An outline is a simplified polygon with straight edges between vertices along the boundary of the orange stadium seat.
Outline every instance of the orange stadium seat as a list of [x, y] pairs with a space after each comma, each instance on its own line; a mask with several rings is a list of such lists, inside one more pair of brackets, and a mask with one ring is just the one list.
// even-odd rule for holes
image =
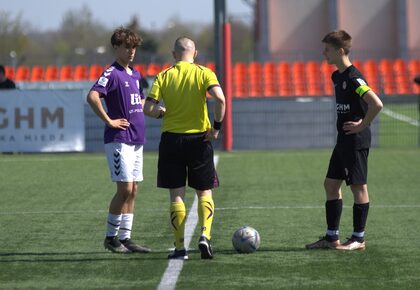
[[154, 76], [158, 74], [161, 70], [161, 66], [158, 64], [154, 63], [150, 63], [147, 67], [147, 68], [146, 72], [147, 76]]
[[408, 70], [407, 71], [407, 66], [406, 62], [402, 59], [396, 59], [393, 64], [393, 71], [395, 79], [396, 87], [396, 93], [399, 94], [409, 94], [411, 93], [411, 89]]
[[133, 68], [136, 70], [140, 72], [141, 76], [146, 76], [146, 69], [147, 69], [146, 65], [142, 64], [135, 64], [134, 63]]
[[388, 95], [397, 93], [396, 92], [396, 88], [397, 86], [393, 71], [393, 61], [389, 59], [381, 59], [379, 63], [379, 70], [381, 82], [383, 90], [384, 93]]
[[363, 76], [365, 75], [364, 71], [363, 62], [359, 60], [352, 60], [352, 64], [361, 72]]
[[233, 72], [232, 80], [233, 78], [233, 96], [238, 97], [246, 97], [248, 93], [247, 82], [248, 82], [247, 77], [247, 67], [245, 63], [241, 62], [238, 62], [233, 65], [232, 74]]
[[320, 66], [321, 79], [322, 89], [323, 94], [328, 96], [332, 96], [335, 94], [333, 84], [331, 78], [332, 74], [336, 69], [337, 68], [333, 65], [328, 64], [326, 61], [323, 61]]
[[257, 62], [252, 62], [248, 64], [249, 87], [249, 95], [253, 97], [260, 96], [262, 96], [263, 89], [262, 70], [261, 63]]
[[292, 77], [290, 64], [287, 62], [281, 62], [277, 64], [277, 69], [278, 95], [281, 96], [291, 96], [292, 94]]
[[72, 81], [73, 79], [73, 67], [70, 65], [65, 65], [60, 68], [60, 81]]
[[216, 71], [216, 67], [214, 62], [207, 62], [205, 66], [210, 69], [214, 72]]
[[31, 69], [30, 77], [30, 81], [32, 82], [36, 82], [43, 81], [44, 79], [44, 68], [41, 66], [33, 66]]
[[46, 67], [45, 74], [45, 81], [57, 81], [58, 79], [58, 73], [59, 71], [57, 66], [54, 65], [50, 65]]
[[76, 65], [74, 69], [74, 74], [73, 79], [76, 81], [84, 81], [88, 80], [88, 67], [85, 65]]
[[277, 68], [276, 63], [272, 62], [267, 62], [263, 64], [262, 76], [263, 82], [263, 95], [266, 96], [276, 96], [278, 95], [277, 84], [277, 78], [278, 80], [277, 72]]
[[29, 81], [29, 72], [30, 72], [28, 67], [22, 65], [17, 68], [15, 78], [16, 81]]
[[305, 64], [306, 81], [307, 87], [307, 91], [309, 96], [319, 96], [322, 94], [321, 91], [321, 82], [322, 82], [320, 65], [318, 62], [314, 61], [310, 61]]
[[302, 61], [297, 61], [292, 63], [292, 74], [293, 94], [296, 96], [303, 96], [307, 95], [307, 91], [305, 79], [306, 79], [305, 70], [305, 65]]
[[104, 67], [100, 65], [96, 64], [91, 64], [89, 68], [88, 78], [90, 81], [94, 81], [98, 80], [98, 79], [102, 74], [104, 70]]
[[420, 59], [412, 59], [408, 61], [407, 66], [408, 71], [409, 75], [409, 79], [411, 84], [411, 91], [415, 94], [420, 94], [420, 86], [418, 85], [414, 82], [414, 78], [420, 75]]
[[161, 70], [165, 70], [173, 66], [173, 64], [171, 63], [163, 63], [161, 69]]
[[379, 73], [378, 66], [375, 60], [373, 60], [369, 59], [369, 60], [364, 61], [363, 66], [364, 71], [365, 75], [364, 75], [368, 83], [370, 88], [377, 94], [381, 93], [379, 85]]
[[15, 71], [13, 67], [9, 66], [5, 66], [5, 76], [10, 79], [13, 80], [14, 80], [15, 76]]

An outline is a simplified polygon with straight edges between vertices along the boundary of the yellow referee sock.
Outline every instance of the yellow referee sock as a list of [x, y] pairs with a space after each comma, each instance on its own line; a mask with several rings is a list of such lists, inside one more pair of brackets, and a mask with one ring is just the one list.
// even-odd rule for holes
[[184, 247], [184, 239], [185, 221], [186, 213], [185, 204], [182, 202], [172, 202], [170, 206], [170, 210], [171, 226], [172, 224], [173, 231], [175, 238], [175, 246], [177, 250], [178, 250]]
[[213, 196], [205, 196], [199, 198], [198, 211], [199, 222], [201, 227], [202, 235], [204, 235], [207, 239], [211, 239], [211, 228], [214, 215], [214, 203], [212, 197]]

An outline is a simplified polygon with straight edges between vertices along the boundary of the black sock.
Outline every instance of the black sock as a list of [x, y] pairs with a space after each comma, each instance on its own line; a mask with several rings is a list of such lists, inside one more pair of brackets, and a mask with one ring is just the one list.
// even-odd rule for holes
[[330, 231], [335, 231], [338, 233], [337, 234], [331, 235], [327, 235], [327, 239], [331, 241], [332, 240], [338, 240], [338, 234], [339, 227], [342, 210], [343, 202], [342, 204], [342, 199], [338, 199], [336, 200], [330, 200], [326, 201], [325, 205], [326, 211], [326, 219], [329, 232]]
[[[361, 204], [356, 204], [356, 202], [353, 206], [353, 222], [354, 232], [357, 233], [363, 233], [365, 230], [365, 228], [367, 220], [369, 208], [369, 203]], [[365, 237], [354, 237], [361, 241], [363, 241]]]

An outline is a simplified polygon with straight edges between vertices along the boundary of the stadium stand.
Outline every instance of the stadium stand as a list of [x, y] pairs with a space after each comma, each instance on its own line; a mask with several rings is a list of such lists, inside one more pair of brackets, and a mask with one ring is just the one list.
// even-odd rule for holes
[[263, 79], [261, 63], [257, 62], [252, 62], [248, 64], [248, 68], [249, 88], [249, 96], [254, 97], [258, 97], [263, 96], [263, 92], [262, 92], [264, 84], [263, 83]]
[[420, 75], [420, 60], [418, 59], [412, 59], [408, 61], [407, 66], [408, 76], [410, 81], [411, 87], [410, 87], [413, 92], [417, 94], [420, 94], [420, 86], [414, 83], [413, 80]]
[[206, 67], [210, 69], [214, 72], [216, 71], [216, 67], [214, 62], [209, 62], [205, 64]]
[[104, 67], [101, 67], [103, 66], [96, 64], [94, 64], [89, 67], [88, 80], [91, 81], [96, 81], [100, 76], [103, 73]]
[[19, 82], [22, 81], [29, 81], [29, 76], [30, 70], [29, 72], [29, 67], [27, 66], [22, 65], [17, 68], [15, 77], [15, 81]]
[[248, 92], [247, 85], [247, 67], [246, 63], [240, 62], [238, 62], [233, 65], [233, 95], [237, 97], [243, 97], [247, 96]]
[[30, 81], [35, 82], [43, 81], [44, 79], [44, 68], [41, 66], [34, 66], [31, 68], [30, 77]]
[[332, 81], [331, 80], [331, 76], [335, 69], [334, 66], [327, 64], [329, 63], [323, 62], [322, 62], [320, 67], [321, 73], [321, 82], [324, 94], [325, 95], [332, 95], [334, 94]]
[[134, 66], [133, 66], [135, 70], [139, 71], [142, 76], [145, 76], [146, 74], [147, 66], [144, 64], [134, 64]]
[[[232, 83], [233, 96], [237, 98], [266, 96], [267, 97], [308, 96], [312, 97], [321, 96], [330, 96], [334, 94], [331, 79], [331, 75], [335, 67], [326, 63], [317, 61], [273, 62], [269, 61], [264, 63], [256, 62], [235, 62], [232, 67]], [[420, 59], [414, 59], [407, 60], [401, 59], [384, 59], [378, 60], [369, 59], [362, 61], [354, 59], [353, 64], [362, 72], [372, 89], [382, 95], [407, 95], [420, 93], [420, 89], [413, 81], [416, 76], [420, 75]], [[36, 65], [30, 68], [25, 65], [21, 65], [16, 68], [5, 66], [7, 77], [19, 83], [62, 82], [88, 82], [96, 81], [101, 75], [106, 67], [98, 64], [86, 65], [81, 64], [73, 66], [67, 65], [59, 67], [54, 65], [49, 65], [45, 67]], [[171, 63], [158, 64], [151, 63], [147, 64], [133, 64], [134, 68], [144, 76], [153, 77], [162, 70], [171, 67]], [[207, 62], [205, 66], [215, 71], [215, 62]]]
[[88, 80], [88, 67], [85, 65], [76, 65], [74, 69], [74, 75], [73, 79], [76, 81], [84, 81]]
[[269, 97], [273, 96], [277, 96], [277, 68], [276, 63], [272, 62], [267, 62], [263, 64], [262, 76], [263, 82], [263, 95]]
[[303, 96], [307, 95], [307, 91], [306, 82], [305, 77], [306, 79], [305, 66], [304, 62], [298, 61], [292, 63], [291, 72], [292, 70], [292, 82], [295, 96]]
[[291, 96], [292, 94], [292, 84], [291, 71], [290, 64], [286, 62], [280, 62], [277, 67], [278, 67], [278, 71], [277, 69], [278, 75], [277, 79], [278, 81], [278, 94], [281, 96]]
[[15, 71], [13, 67], [9, 66], [5, 66], [5, 76], [10, 79], [14, 80], [15, 78]]
[[62, 66], [60, 70], [59, 80], [62, 81], [69, 81], [73, 80], [73, 67], [70, 65], [64, 65], [66, 66]]
[[157, 75], [161, 70], [161, 65], [154, 63], [152, 63], [147, 66], [146, 75], [150, 77], [153, 76]]
[[363, 70], [365, 74], [364, 76], [366, 79], [369, 85], [375, 92], [379, 92], [379, 75], [378, 68], [377, 64], [375, 60], [368, 60], [363, 63]]
[[51, 82], [56, 81], [59, 79], [58, 74], [59, 70], [57, 66], [53, 65], [48, 65], [45, 72], [45, 81]]
[[321, 85], [322, 80], [321, 77], [321, 73], [320, 64], [314, 61], [310, 61], [305, 64], [306, 81], [307, 85], [307, 92], [309, 96], [318, 96], [322, 94]]
[[161, 70], [164, 70], [169, 68], [174, 64], [170, 63], [165, 63], [163, 64], [162, 65]]
[[385, 94], [394, 94], [396, 91], [396, 86], [393, 73], [392, 65], [392, 61], [388, 59], [381, 59], [379, 63], [379, 73], [381, 77], [381, 83]]

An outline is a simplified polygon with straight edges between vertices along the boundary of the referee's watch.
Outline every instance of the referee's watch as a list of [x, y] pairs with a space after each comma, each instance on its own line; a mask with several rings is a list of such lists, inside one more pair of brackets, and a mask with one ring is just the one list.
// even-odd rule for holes
[[220, 130], [221, 128], [222, 122], [223, 121], [219, 122], [215, 120], [213, 122], [213, 128], [216, 130]]

